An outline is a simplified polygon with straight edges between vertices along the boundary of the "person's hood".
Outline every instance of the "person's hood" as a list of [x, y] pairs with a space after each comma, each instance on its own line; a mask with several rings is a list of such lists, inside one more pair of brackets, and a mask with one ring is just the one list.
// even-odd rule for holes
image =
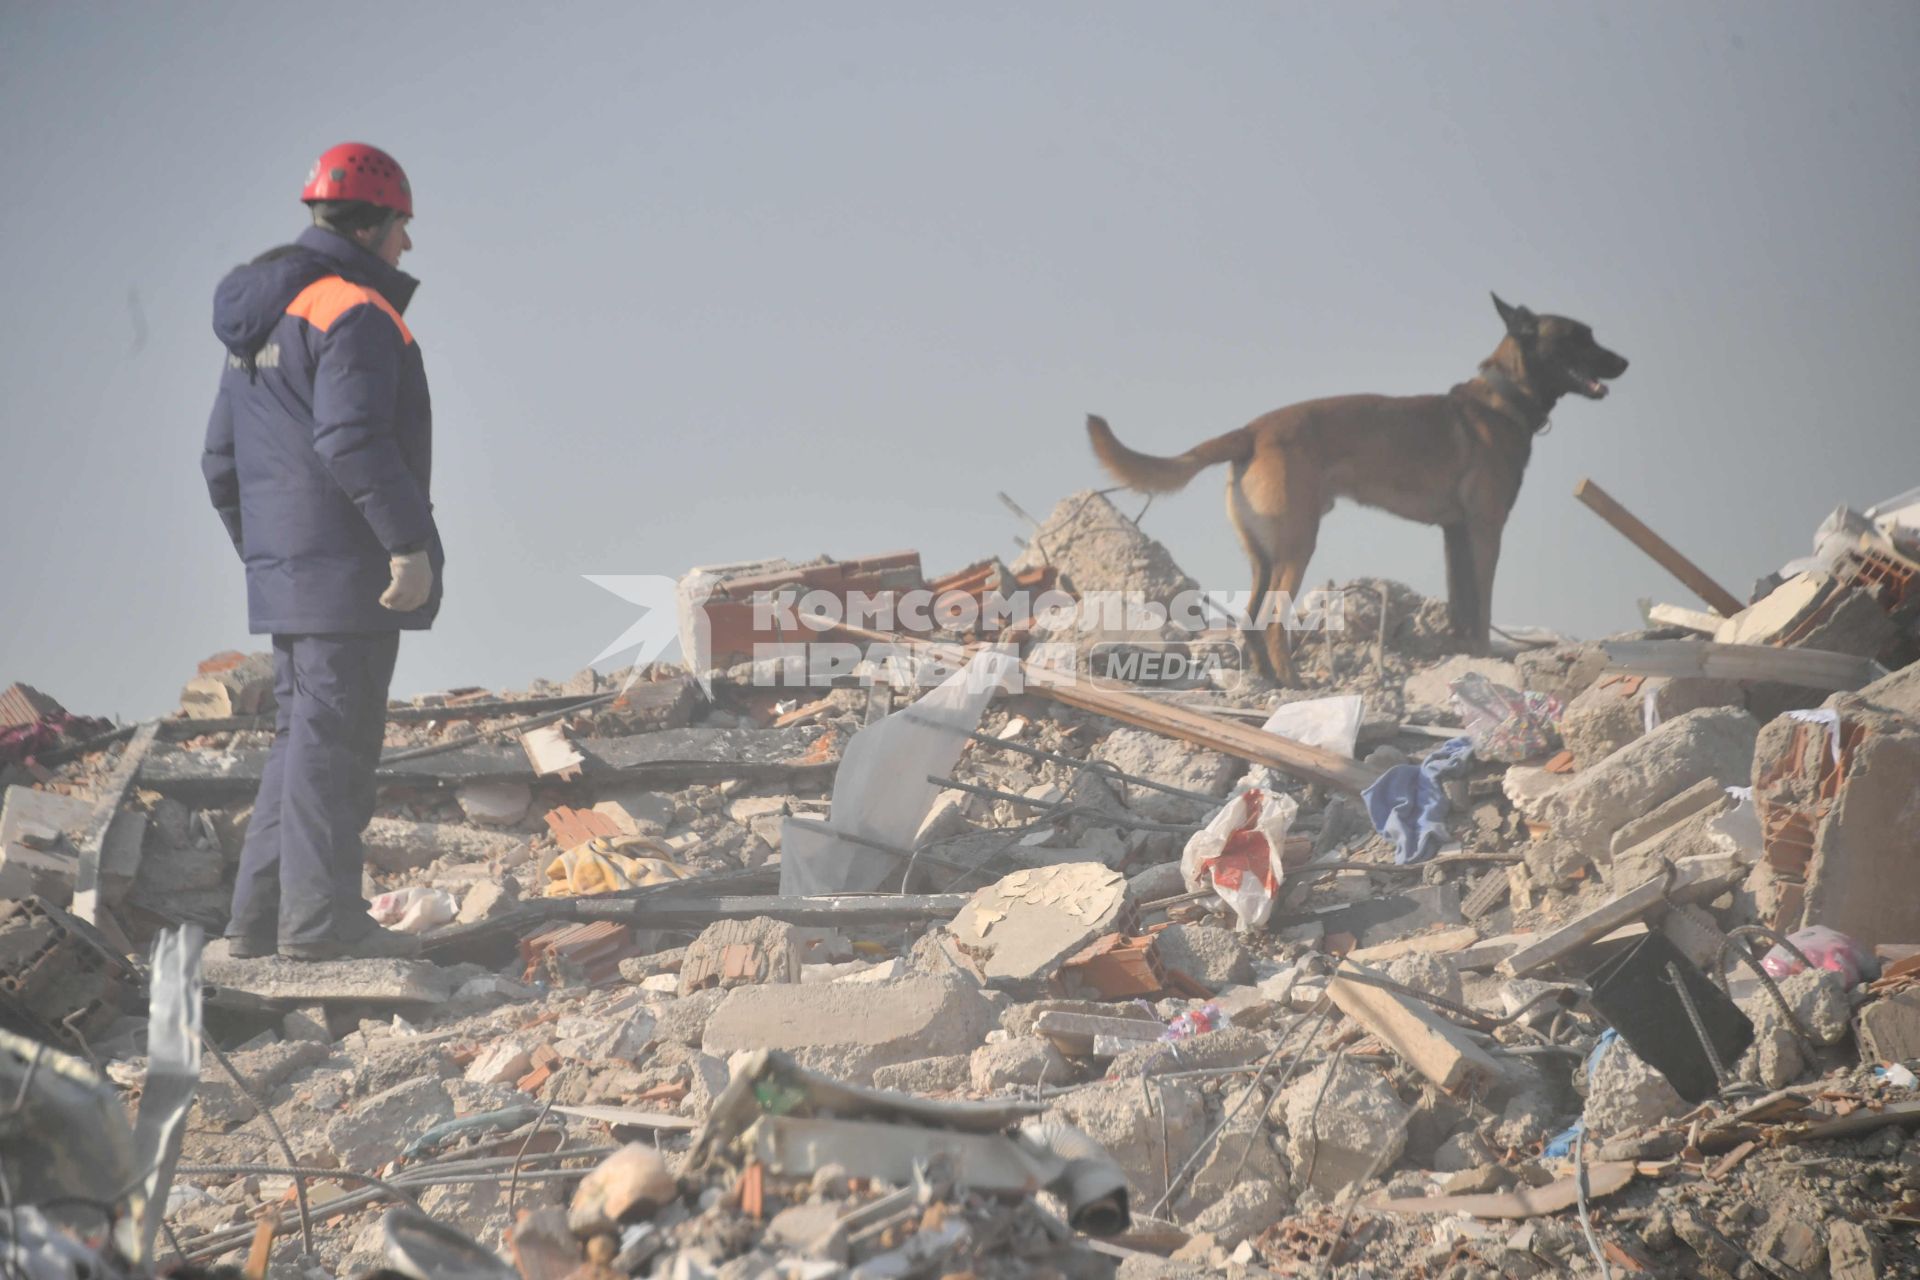
[[334, 275], [376, 289], [398, 311], [404, 312], [419, 282], [344, 237], [318, 226], [303, 231], [296, 243], [271, 250], [250, 263], [233, 269], [220, 283], [214, 296], [213, 332], [232, 354], [247, 360], [258, 351], [295, 298], [313, 282]]

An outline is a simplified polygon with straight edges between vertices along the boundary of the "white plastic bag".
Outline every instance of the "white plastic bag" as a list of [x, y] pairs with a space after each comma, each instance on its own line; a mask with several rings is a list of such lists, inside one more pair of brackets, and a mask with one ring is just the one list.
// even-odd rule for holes
[[369, 913], [376, 922], [401, 932], [418, 934], [453, 920], [458, 912], [458, 904], [450, 892], [439, 888], [410, 887], [376, 896], [369, 905]]
[[1184, 847], [1181, 864], [1183, 879], [1190, 893], [1210, 887], [1235, 913], [1241, 932], [1264, 924], [1273, 910], [1284, 875], [1282, 854], [1287, 831], [1298, 810], [1293, 798], [1251, 788], [1233, 797]]
[[1262, 727], [1264, 731], [1349, 758], [1353, 758], [1359, 729], [1364, 713], [1364, 698], [1358, 695], [1336, 695], [1284, 704], [1276, 708]]

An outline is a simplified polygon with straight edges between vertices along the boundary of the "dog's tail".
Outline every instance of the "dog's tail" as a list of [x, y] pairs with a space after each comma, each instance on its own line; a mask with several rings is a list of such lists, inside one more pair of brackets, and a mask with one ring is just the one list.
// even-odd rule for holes
[[1177, 456], [1162, 457], [1143, 454], [1132, 450], [1120, 443], [1105, 420], [1098, 415], [1088, 415], [1087, 426], [1092, 448], [1105, 470], [1119, 483], [1135, 490], [1148, 493], [1164, 493], [1181, 490], [1201, 469], [1224, 462], [1242, 462], [1252, 455], [1252, 436], [1244, 427], [1209, 440]]

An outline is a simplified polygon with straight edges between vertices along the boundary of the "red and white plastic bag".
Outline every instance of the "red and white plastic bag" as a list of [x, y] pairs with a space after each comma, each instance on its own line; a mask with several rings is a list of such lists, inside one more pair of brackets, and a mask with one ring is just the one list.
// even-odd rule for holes
[[1297, 803], [1290, 797], [1251, 788], [1232, 798], [1186, 845], [1181, 859], [1182, 877], [1190, 893], [1210, 888], [1234, 911], [1241, 932], [1266, 923], [1277, 900], [1284, 875], [1282, 854], [1287, 831], [1297, 812]]

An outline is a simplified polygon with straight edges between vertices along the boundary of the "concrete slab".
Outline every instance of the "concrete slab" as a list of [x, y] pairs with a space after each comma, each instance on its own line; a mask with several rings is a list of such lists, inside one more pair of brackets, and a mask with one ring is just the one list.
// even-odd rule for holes
[[305, 962], [273, 957], [238, 961], [228, 956], [225, 938], [208, 942], [203, 958], [203, 979], [211, 986], [298, 1005], [332, 1002], [379, 1003], [440, 1003], [452, 997], [456, 974], [423, 961], [381, 959]]

